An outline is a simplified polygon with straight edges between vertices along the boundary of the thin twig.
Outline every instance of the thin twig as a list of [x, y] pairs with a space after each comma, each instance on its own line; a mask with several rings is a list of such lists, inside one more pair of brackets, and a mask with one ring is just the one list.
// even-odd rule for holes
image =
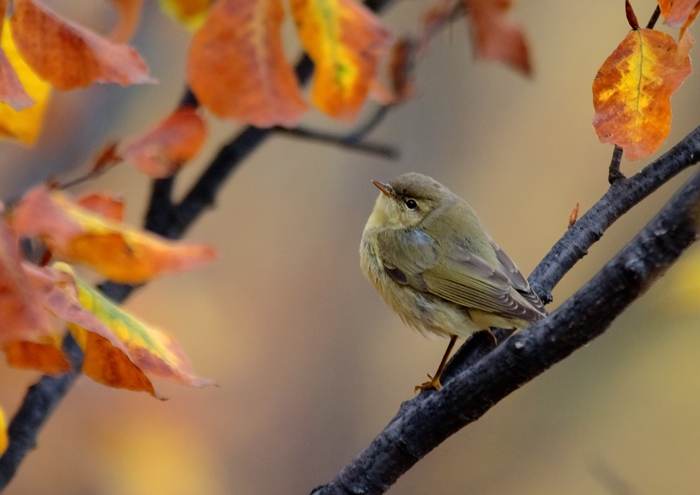
[[323, 132], [300, 127], [293, 128], [275, 127], [274, 131], [279, 134], [291, 136], [308, 140], [331, 144], [344, 148], [363, 152], [379, 156], [383, 158], [394, 159], [398, 157], [398, 151], [396, 148], [386, 145], [374, 143], [365, 143], [358, 140]]
[[608, 180], [611, 185], [618, 180], [626, 178], [620, 170], [621, 161], [623, 153], [623, 149], [619, 146], [615, 145], [610, 165], [609, 170]]
[[660, 6], [658, 5], [657, 5], [651, 17], [646, 26], [647, 29], [653, 29], [660, 16], [661, 12]]

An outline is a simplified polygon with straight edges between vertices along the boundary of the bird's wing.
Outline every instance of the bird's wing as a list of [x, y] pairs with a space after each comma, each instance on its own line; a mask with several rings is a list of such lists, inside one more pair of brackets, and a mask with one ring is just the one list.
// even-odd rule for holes
[[[430, 292], [456, 304], [505, 317], [529, 321], [540, 320], [546, 313], [539, 302], [539, 307], [522, 294], [518, 288], [528, 284], [519, 272], [513, 273], [502, 267], [502, 262], [497, 266], [493, 266], [480, 257], [456, 245], [449, 254], [433, 267], [422, 272], [422, 278]], [[511, 266], [516, 266], [510, 261]]]
[[501, 268], [509, 279], [514, 288], [542, 315], [546, 315], [547, 313], [540, 299], [532, 290], [527, 280], [519, 270], [513, 261], [509, 258], [507, 254], [503, 251], [491, 240], [491, 244], [495, 252]]
[[419, 229], [405, 229], [380, 232], [377, 236], [376, 247], [385, 272], [390, 277], [397, 283], [401, 285], [407, 285], [421, 292], [428, 292], [427, 286], [421, 275], [424, 271], [436, 265], [438, 260], [438, 253], [434, 239]]

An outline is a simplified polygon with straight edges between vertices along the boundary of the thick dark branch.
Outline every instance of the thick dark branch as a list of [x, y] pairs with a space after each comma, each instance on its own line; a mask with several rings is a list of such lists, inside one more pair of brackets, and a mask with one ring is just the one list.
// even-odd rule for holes
[[620, 217], [670, 179], [689, 166], [700, 161], [700, 127], [698, 127], [670, 150], [632, 177], [615, 181], [604, 196], [582, 217], [573, 225], [553, 247], [536, 268], [531, 276], [531, 284], [534, 290], [544, 302], [552, 302], [551, 290], [561, 279], [587, 252], [588, 248], [601, 238], [604, 232]]
[[434, 448], [457, 431], [480, 417], [502, 399], [605, 331], [614, 319], [650, 287], [697, 237], [700, 209], [700, 173], [694, 176], [644, 229], [587, 284], [546, 319], [506, 340], [492, 352], [447, 381], [441, 390], [423, 394], [403, 404], [399, 412], [379, 436], [328, 484], [314, 490], [313, 495], [362, 493], [366, 495], [383, 493], [405, 472]]

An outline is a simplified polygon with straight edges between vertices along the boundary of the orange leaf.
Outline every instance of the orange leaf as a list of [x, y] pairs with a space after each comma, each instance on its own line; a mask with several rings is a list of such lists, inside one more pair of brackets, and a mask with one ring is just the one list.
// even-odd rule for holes
[[335, 118], [348, 122], [354, 120], [366, 99], [377, 71], [379, 62], [388, 47], [390, 33], [373, 13], [355, 0], [291, 0], [291, 8], [301, 41], [315, 65], [311, 97], [314, 104], [323, 112]]
[[295, 125], [307, 109], [292, 67], [285, 58], [280, 30], [284, 12], [280, 0], [220, 0], [212, 7], [204, 24], [194, 35], [188, 55], [187, 74], [191, 88], [198, 100], [216, 115], [261, 127], [280, 125], [290, 127]]
[[[43, 116], [51, 90], [51, 86], [37, 76], [20, 56], [12, 39], [10, 21], [4, 20], [1, 38], [2, 51], [0, 51], [0, 70], [4, 79], [0, 81], [0, 85], [9, 84], [10, 86], [0, 90], [0, 92], [10, 91], [11, 95], [15, 93], [12, 80], [8, 83], [7, 78], [12, 79], [13, 76], [8, 74], [5, 62], [9, 62], [13, 74], [17, 76], [23, 91], [27, 92], [29, 98], [34, 104], [19, 111], [8, 104], [0, 103], [0, 136], [7, 136], [18, 140], [25, 144], [33, 144], [38, 136], [42, 126]], [[14, 102], [16, 106], [21, 106], [28, 102], [21, 95], [18, 100]]]
[[526, 74], [531, 74], [531, 69], [527, 45], [524, 34], [519, 26], [515, 25], [508, 14], [511, 7], [511, 0], [463, 0], [471, 24], [474, 43], [475, 55], [477, 59], [496, 60], [508, 63]]
[[665, 19], [666, 18], [667, 18], [670, 12], [674, 0], [658, 0], [658, 2], [660, 9], [661, 13]]
[[95, 333], [89, 332], [82, 328], [69, 324], [74, 337], [79, 342], [84, 353], [82, 372], [97, 382], [113, 388], [122, 388], [135, 391], [145, 391], [157, 398], [161, 398], [156, 392], [152, 383], [146, 375], [129, 357], [125, 352], [115, 346], [107, 339]]
[[628, 159], [633, 160], [643, 158], [658, 149], [670, 132], [671, 111], [670, 98], [692, 71], [687, 49], [679, 53], [678, 46], [671, 36], [655, 30], [641, 29], [631, 31], [600, 68], [593, 83], [593, 94], [595, 113], [593, 124], [600, 141], [615, 144], [623, 148]]
[[692, 24], [695, 20], [700, 12], [700, 3], [698, 3], [693, 9], [686, 21], [683, 25], [680, 30], [679, 37], [679, 43], [681, 43], [687, 30]]
[[61, 346], [61, 341], [60, 337], [57, 333], [53, 342], [42, 342], [16, 341], [7, 343], [4, 347], [7, 363], [9, 366], [20, 369], [27, 369], [39, 371], [44, 374], [56, 376], [67, 372], [71, 369], [71, 364], [63, 352]]
[[662, 13], [665, 19], [665, 24], [675, 28], [682, 27], [688, 21], [691, 14], [698, 4], [698, 0], [660, 0], [659, 4]]
[[112, 0], [119, 16], [119, 20], [118, 24], [109, 38], [116, 43], [125, 43], [132, 37], [138, 25], [140, 18], [142, 8], [143, 0]]
[[95, 193], [80, 197], [76, 202], [80, 206], [97, 214], [104, 218], [120, 223], [123, 219], [125, 203], [122, 197], [113, 196], [109, 196], [105, 194]]
[[193, 107], [183, 107], [178, 109], [156, 127], [125, 147], [121, 153], [123, 158], [133, 163], [140, 171], [153, 178], [169, 177], [175, 173], [187, 162], [195, 156], [205, 141], [207, 134], [206, 124]]
[[67, 261], [84, 264], [114, 281], [122, 283], [140, 283], [159, 275], [197, 268], [211, 261], [215, 256], [215, 250], [208, 246], [177, 243], [128, 227], [123, 224], [103, 218], [77, 205], [59, 191], [50, 192], [46, 187], [40, 186], [27, 192], [14, 212], [13, 223], [18, 232], [24, 235], [37, 235], [45, 242], [53, 254]]
[[69, 327], [85, 354], [83, 372], [97, 381], [106, 385], [135, 390], [144, 390], [156, 396], [149, 377], [166, 379], [188, 385], [199, 386], [208, 385], [209, 381], [196, 377], [193, 373], [190, 364], [179, 345], [165, 332], [145, 324], [139, 321], [73, 275], [71, 269], [63, 263], [55, 263], [54, 269], [74, 277], [74, 284], [71, 288], [73, 295], [65, 294], [72, 298], [76, 297], [82, 307], [89, 313], [90, 317], [83, 316], [81, 323], [69, 323]]
[[20, 255], [18, 241], [4, 221], [0, 221], [0, 322], [0, 345], [11, 341], [24, 340], [37, 340], [53, 332], [47, 316], [37, 299], [37, 295], [27, 279], [20, 263]]
[[43, 78], [59, 89], [67, 90], [87, 86], [94, 82], [115, 82], [124, 85], [155, 82], [148, 75], [148, 69], [145, 63], [134, 49], [126, 45], [113, 43], [82, 27], [62, 19], [35, 0], [14, 0], [15, 9], [11, 21], [13, 36], [19, 51], [28, 64]]

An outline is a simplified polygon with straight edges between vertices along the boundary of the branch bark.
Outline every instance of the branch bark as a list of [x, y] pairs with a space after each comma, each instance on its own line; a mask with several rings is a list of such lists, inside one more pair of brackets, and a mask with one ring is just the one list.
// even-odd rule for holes
[[[616, 317], [647, 290], [697, 237], [700, 214], [700, 172], [687, 183], [647, 226], [589, 282], [549, 317], [506, 340], [492, 352], [446, 380], [441, 390], [422, 394], [402, 405], [398, 413], [368, 447], [364, 450], [327, 485], [314, 489], [312, 495], [355, 494], [371, 495], [383, 493], [406, 471], [447, 438], [468, 424], [476, 420], [502, 399], [605, 331]], [[547, 287], [559, 276], [545, 271], [533, 276], [533, 280]]]

